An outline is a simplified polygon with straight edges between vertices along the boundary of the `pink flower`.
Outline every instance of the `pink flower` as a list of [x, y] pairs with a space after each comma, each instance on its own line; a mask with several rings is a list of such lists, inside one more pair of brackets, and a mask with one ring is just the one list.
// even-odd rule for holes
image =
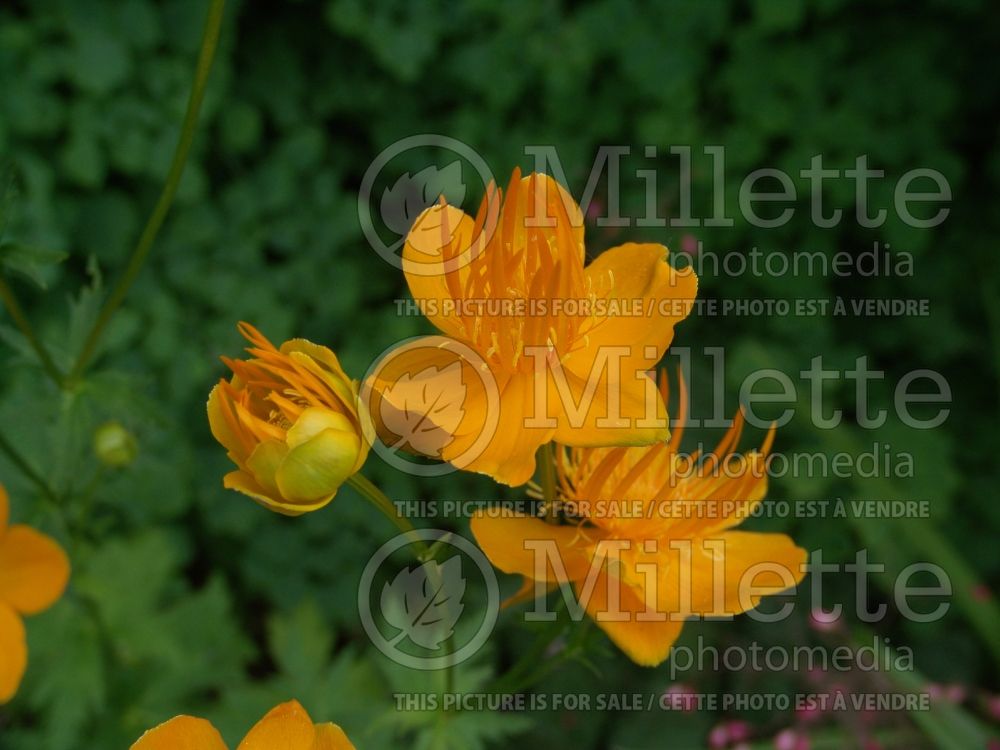
[[812, 628], [818, 632], [832, 632], [838, 630], [840, 625], [840, 617], [825, 611], [817, 605], [810, 613], [809, 621]]
[[682, 683], [678, 683], [671, 685], [664, 693], [665, 699], [665, 705], [672, 710], [678, 710], [684, 712], [690, 712], [696, 710], [697, 706], [697, 696], [694, 689], [690, 686]]
[[944, 687], [944, 693], [947, 700], [954, 703], [960, 703], [964, 702], [967, 693], [966, 689], [963, 685], [956, 683], [952, 683]]
[[697, 253], [699, 249], [699, 241], [693, 234], [686, 234], [681, 237], [680, 243], [682, 252], [689, 255], [693, 255]]
[[814, 723], [820, 720], [823, 714], [822, 710], [818, 704], [812, 702], [812, 704], [800, 707], [796, 709], [796, 716], [804, 723]]
[[729, 739], [733, 742], [741, 742], [750, 738], [751, 734], [751, 727], [746, 721], [734, 721], [729, 723], [728, 728]]
[[808, 735], [801, 733], [789, 728], [781, 731], [774, 739], [774, 744], [775, 750], [809, 750], [810, 746]]
[[605, 207], [603, 201], [596, 197], [593, 197], [587, 206], [586, 211], [587, 218], [593, 221], [600, 217], [603, 213]]
[[709, 747], [718, 750], [727, 746], [730, 738], [729, 735], [728, 725], [724, 724], [718, 724], [709, 733], [708, 741]]
[[987, 698], [986, 703], [987, 713], [995, 720], [1000, 721], [1000, 695], [994, 695]]

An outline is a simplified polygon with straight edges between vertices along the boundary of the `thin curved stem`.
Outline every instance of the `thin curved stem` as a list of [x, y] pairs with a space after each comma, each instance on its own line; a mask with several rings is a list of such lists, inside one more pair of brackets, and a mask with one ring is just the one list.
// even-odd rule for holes
[[[416, 559], [420, 562], [426, 562], [434, 557], [435, 547], [427, 545], [425, 541], [416, 535], [416, 529], [409, 520], [398, 513], [394, 504], [380, 489], [359, 472], [348, 479], [347, 483], [366, 499], [400, 530], [408, 539], [415, 552]], [[454, 691], [454, 665], [449, 657], [444, 670], [445, 693], [450, 693]], [[454, 635], [449, 635], [446, 641], [446, 648], [450, 650]]]
[[69, 385], [78, 381], [92, 358], [104, 330], [123, 301], [145, 263], [176, 194], [195, 134], [200, 110], [217, 46], [222, 20], [225, 0], [212, 0], [205, 24], [199, 57], [181, 131], [164, 187], [122, 275], [106, 301], [88, 335], [76, 361], [67, 378]]
[[[578, 623], [565, 644], [554, 655], [546, 656], [556, 642], [572, 629], [573, 623], [558, 619], [553, 623], [554, 627], [541, 634], [536, 641], [507, 673], [494, 680], [485, 688], [485, 692], [514, 694], [524, 692], [546, 678], [564, 664], [580, 658], [585, 652], [585, 642], [593, 622], [588, 618]], [[565, 600], [561, 600], [560, 609], [565, 606]]]
[[429, 548], [425, 541], [415, 536], [416, 529], [410, 521], [398, 513], [393, 502], [375, 485], [360, 473], [354, 475], [347, 480], [347, 484], [353, 488], [375, 507], [403, 533], [409, 538], [410, 543], [415, 549], [417, 558], [422, 561], [426, 559]]
[[64, 375], [56, 366], [41, 341], [36, 335], [30, 322], [20, 305], [13, 290], [4, 278], [0, 275], [0, 298], [15, 324], [24, 336], [36, 354], [44, 370], [57, 386], [62, 386], [64, 381]]
[[553, 445], [550, 441], [544, 444], [538, 449], [537, 460], [541, 476], [541, 484], [545, 506], [545, 520], [550, 523], [558, 523], [558, 513], [556, 499], [555, 457]]

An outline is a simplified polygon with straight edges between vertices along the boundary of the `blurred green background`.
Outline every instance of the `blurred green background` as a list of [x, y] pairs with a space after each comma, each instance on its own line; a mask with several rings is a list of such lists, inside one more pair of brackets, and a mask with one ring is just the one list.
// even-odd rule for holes
[[[992, 593], [1000, 574], [997, 420], [1000, 301], [996, 247], [1000, 68], [993, 64], [1000, 25], [998, 7], [984, 0], [875, 4], [846, 0], [735, 2], [422, 2], [230, 2], [193, 154], [174, 207], [148, 265], [105, 337], [96, 366], [71, 394], [50, 384], [7, 315], [0, 320], [4, 352], [0, 429], [61, 498], [56, 508], [5, 459], [0, 462], [16, 520], [41, 526], [67, 546], [75, 566], [70, 591], [54, 609], [28, 622], [31, 662], [21, 693], [0, 711], [0, 749], [125, 748], [146, 729], [181, 711], [213, 719], [233, 745], [270, 706], [294, 696], [318, 719], [341, 722], [360, 748], [421, 747], [700, 748], [720, 721], [747, 720], [758, 747], [788, 726], [808, 732], [815, 747], [984, 747], [996, 725], [1000, 626]], [[895, 383], [909, 370], [928, 367], [943, 373], [952, 387], [951, 415], [939, 430], [914, 430], [892, 421], [874, 433], [851, 427], [856, 401], [851, 382], [832, 383], [827, 402], [845, 411], [845, 427], [818, 431], [803, 412], [779, 432], [777, 450], [856, 454], [877, 444], [914, 455], [913, 478], [783, 478], [772, 482], [771, 497], [782, 499], [920, 498], [932, 503], [929, 520], [761, 518], [754, 527], [783, 530], [828, 561], [847, 562], [863, 546], [892, 573], [916, 561], [940, 562], [953, 578], [952, 608], [941, 622], [914, 625], [899, 616], [884, 585], [868, 592], [872, 603], [889, 602], [890, 615], [873, 629], [914, 652], [916, 672], [903, 675], [685, 672], [680, 684], [697, 692], [849, 692], [953, 686], [927, 713], [839, 712], [814, 719], [785, 711], [466, 713], [448, 718], [393, 711], [392, 692], [439, 686], [433, 679], [392, 666], [369, 645], [358, 621], [355, 592], [363, 563], [393, 529], [347, 488], [323, 511], [296, 520], [278, 517], [220, 486], [229, 463], [209, 434], [203, 401], [223, 370], [217, 356], [240, 353], [236, 321], [249, 320], [275, 341], [301, 335], [333, 347], [355, 378], [393, 341], [431, 330], [426, 320], [395, 314], [406, 283], [363, 239], [357, 213], [357, 186], [376, 153], [413, 133], [445, 133], [476, 148], [503, 183], [514, 165], [530, 168], [526, 144], [555, 145], [575, 197], [581, 194], [599, 145], [631, 145], [624, 172], [659, 167], [664, 215], [677, 213], [675, 144], [693, 146], [695, 216], [711, 213], [711, 167], [696, 156], [704, 145], [725, 145], [730, 216], [743, 175], [764, 165], [797, 175], [815, 153], [842, 170], [863, 154], [887, 177], [873, 188], [876, 206], [909, 168], [937, 168], [952, 185], [951, 216], [935, 230], [913, 230], [893, 216], [877, 230], [857, 226], [850, 183], [832, 184], [826, 205], [846, 209], [840, 226], [823, 230], [811, 224], [803, 179], [795, 219], [779, 230], [760, 230], [738, 219], [732, 228], [601, 228], [588, 224], [589, 254], [634, 237], [678, 247], [701, 240], [705, 252], [857, 252], [877, 241], [913, 255], [912, 276], [702, 276], [703, 298], [929, 298], [930, 317], [695, 317], [680, 326], [674, 344], [693, 348], [695, 416], [713, 412], [705, 346], [726, 348], [725, 414], [735, 412], [740, 384], [753, 368], [776, 367], [794, 375], [820, 353], [826, 366], [848, 370], [862, 354], [887, 377], [874, 385], [874, 406], [890, 406]], [[71, 363], [109, 285], [118, 277], [163, 183], [183, 115], [207, 5], [193, 1], [6, 0], [0, 7], [0, 158], [17, 193], [5, 206], [4, 240], [33, 252], [5, 254], [6, 272], [60, 366]], [[546, 692], [666, 691], [670, 666], [641, 670], [592, 631], [585, 665], [572, 660], [537, 688]], [[691, 623], [680, 643], [826, 645], [872, 639], [849, 628], [821, 634], [808, 626], [808, 585], [796, 596], [796, 616], [782, 623]], [[365, 471], [394, 499], [517, 497], [474, 475], [419, 482], [371, 458]], [[513, 612], [505, 614], [488, 650], [459, 671], [458, 686], [476, 690], [514, 661], [534, 636]], [[139, 457], [125, 469], [102, 469], [90, 446], [96, 427], [116, 419], [137, 436]], [[826, 601], [854, 607], [854, 579], [828, 575]], [[622, 213], [642, 211], [642, 182], [623, 180]], [[658, 159], [641, 158], [645, 145], [658, 145]], [[714, 441], [721, 430], [689, 434]]]

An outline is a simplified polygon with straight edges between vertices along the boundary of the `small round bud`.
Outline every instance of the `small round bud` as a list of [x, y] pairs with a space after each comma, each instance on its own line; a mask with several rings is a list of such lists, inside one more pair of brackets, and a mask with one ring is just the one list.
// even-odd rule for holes
[[106, 466], [113, 468], [122, 468], [132, 463], [138, 454], [138, 444], [134, 435], [117, 421], [112, 421], [101, 425], [93, 434], [93, 447], [95, 455]]

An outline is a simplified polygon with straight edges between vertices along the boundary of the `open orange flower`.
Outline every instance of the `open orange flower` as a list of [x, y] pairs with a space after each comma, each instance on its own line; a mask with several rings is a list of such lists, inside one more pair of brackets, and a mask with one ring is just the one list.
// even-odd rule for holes
[[224, 485], [249, 496], [271, 510], [288, 515], [297, 515], [320, 508], [330, 502], [343, 482], [361, 469], [369, 449], [362, 437], [358, 414], [356, 384], [345, 374], [335, 354], [327, 348], [302, 339], [289, 340], [277, 348], [252, 326], [242, 322], [238, 329], [252, 345], [246, 350], [254, 357], [249, 360], [222, 359], [234, 374], [230, 381], [223, 380], [211, 390], [207, 407], [211, 431], [239, 468], [225, 476]]
[[67, 584], [70, 570], [68, 558], [63, 550], [53, 539], [25, 525], [8, 526], [9, 504], [6, 490], [0, 484], [0, 703], [6, 703], [16, 694], [27, 665], [27, 645], [22, 615], [33, 615], [45, 610], [61, 597]]
[[513, 487], [527, 482], [534, 472], [536, 449], [552, 440], [571, 446], [643, 445], [668, 438], [665, 407], [646, 373], [660, 360], [672, 338], [674, 325], [691, 311], [698, 281], [691, 269], [676, 271], [665, 261], [669, 251], [659, 244], [627, 244], [608, 250], [586, 266], [582, 212], [565, 190], [548, 175], [515, 172], [504, 197], [491, 185], [475, 219], [445, 202], [425, 210], [415, 222], [404, 244], [403, 267], [412, 296], [442, 334], [423, 346], [411, 342], [387, 357], [370, 379], [372, 399], [365, 399], [380, 437], [387, 443], [450, 462], [460, 468], [481, 472]]
[[[332, 723], [314, 724], [303, 707], [297, 701], [290, 701], [274, 708], [254, 726], [239, 745], [237, 750], [354, 750], [354, 746], [340, 728]], [[207, 720], [186, 716], [178, 716], [147, 732], [133, 744], [131, 750], [228, 750], [218, 731]]]
[[[524, 594], [541, 587], [570, 582], [586, 611], [621, 649], [639, 665], [655, 666], [665, 660], [686, 619], [700, 616], [729, 617], [757, 607], [762, 596], [786, 591], [802, 580], [807, 554], [783, 534], [732, 531], [763, 500], [767, 484], [765, 459], [773, 440], [773, 429], [761, 450], [734, 456], [743, 424], [742, 412], [713, 453], [703, 459], [677, 454], [683, 429], [676, 429], [670, 441], [647, 447], [558, 450], [559, 496], [572, 523], [557, 526], [533, 516], [496, 517], [482, 513], [472, 518], [472, 532], [492, 563], [505, 572], [526, 576]], [[682, 392], [680, 422], [684, 420]]]

